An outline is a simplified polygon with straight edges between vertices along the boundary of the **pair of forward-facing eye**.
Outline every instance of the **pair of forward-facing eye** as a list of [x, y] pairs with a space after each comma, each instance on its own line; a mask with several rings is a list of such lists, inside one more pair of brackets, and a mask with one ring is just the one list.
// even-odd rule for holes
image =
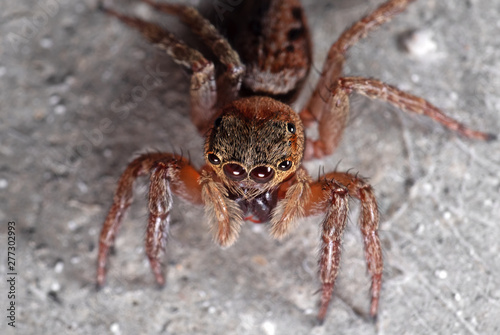
[[[257, 166], [250, 171], [250, 178], [256, 182], [265, 183], [272, 179], [275, 173], [273, 169], [267, 166]], [[226, 176], [230, 179], [234, 181], [241, 181], [247, 177], [247, 173], [246, 169], [242, 166], [238, 164], [234, 163], [231, 163], [224, 165], [223, 170]]]
[[[274, 176], [275, 172], [272, 168], [268, 166], [262, 165], [263, 166], [258, 166], [252, 169], [249, 174], [251, 179], [259, 183], [265, 183], [271, 180]], [[248, 173], [244, 167], [239, 164], [235, 163], [229, 163], [223, 166], [223, 170], [226, 176], [230, 179], [234, 181], [241, 181], [247, 177]], [[282, 171], [286, 171], [290, 169], [292, 165], [292, 161], [286, 160], [278, 164], [278, 169]], [[217, 165], [221, 163], [220, 159], [214, 154], [208, 154], [208, 159], [212, 164]]]

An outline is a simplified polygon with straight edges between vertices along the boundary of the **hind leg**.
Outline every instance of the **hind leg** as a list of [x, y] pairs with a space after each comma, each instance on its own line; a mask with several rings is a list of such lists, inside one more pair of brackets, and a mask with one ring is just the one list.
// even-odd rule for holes
[[220, 78], [222, 92], [219, 92], [219, 102], [214, 64], [208, 60], [198, 51], [191, 48], [172, 34], [156, 24], [122, 14], [108, 8], [102, 8], [106, 13], [115, 17], [124, 23], [140, 31], [145, 38], [159, 49], [164, 50], [177, 63], [192, 71], [190, 88], [191, 102], [191, 119], [202, 135], [206, 133], [217, 113], [217, 106], [226, 100], [235, 98], [240, 89], [244, 68], [237, 54], [211, 24], [198, 13], [194, 8], [180, 5], [157, 4], [144, 0], [158, 10], [176, 15], [204, 40], [219, 58], [222, 63], [226, 65], [227, 71]]
[[481, 140], [490, 140], [495, 138], [495, 135], [473, 130], [451, 118], [430, 103], [423, 99], [400, 90], [387, 84], [373, 79], [353, 77], [341, 77], [346, 51], [375, 28], [388, 21], [401, 12], [414, 0], [393, 0], [383, 4], [372, 13], [359, 21], [343, 33], [330, 49], [317, 85], [306, 107], [300, 114], [303, 123], [307, 126], [317, 123], [320, 137], [316, 140], [308, 139], [306, 146], [305, 159], [318, 158], [332, 154], [340, 142], [343, 133], [346, 126], [349, 114], [349, 95], [354, 92], [379, 100], [385, 101], [400, 109], [413, 113], [425, 115], [446, 127], [466, 137]]

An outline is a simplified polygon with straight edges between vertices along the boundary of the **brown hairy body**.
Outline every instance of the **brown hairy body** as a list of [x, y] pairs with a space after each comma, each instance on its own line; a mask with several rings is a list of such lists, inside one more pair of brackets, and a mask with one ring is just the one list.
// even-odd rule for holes
[[[218, 77], [213, 63], [159, 26], [104, 8], [108, 14], [137, 29], [153, 44], [166, 52], [177, 62], [191, 70], [191, 117], [201, 134], [206, 135], [205, 150], [206, 165], [199, 170], [190, 165], [188, 160], [178, 155], [166, 153], [145, 154], [135, 159], [126, 169], [119, 181], [113, 204], [105, 221], [100, 235], [97, 278], [98, 285], [104, 284], [107, 256], [123, 217], [132, 200], [132, 184], [139, 175], [150, 175], [149, 208], [146, 242], [146, 251], [158, 284], [164, 283], [160, 260], [168, 232], [170, 211], [173, 205], [173, 195], [203, 206], [216, 243], [226, 248], [235, 242], [244, 221], [269, 222], [271, 236], [281, 238], [293, 230], [294, 224], [303, 216], [322, 215], [319, 272], [321, 283], [321, 303], [318, 319], [323, 320], [327, 312], [339, 266], [342, 234], [347, 221], [350, 197], [359, 200], [361, 205], [360, 224], [368, 269], [372, 284], [370, 314], [376, 317], [382, 280], [382, 254], [378, 233], [379, 215], [373, 189], [362, 177], [346, 172], [330, 172], [313, 181], [301, 164], [303, 160], [323, 157], [332, 153], [341, 139], [349, 114], [349, 95], [354, 92], [385, 101], [411, 113], [423, 114], [468, 138], [483, 140], [494, 139], [493, 135], [470, 129], [449, 117], [425, 100], [373, 79], [341, 76], [347, 50], [361, 38], [405, 9], [413, 1], [407, 0], [388, 1], [345, 31], [331, 47], [316, 87], [306, 106], [298, 114], [288, 105], [299, 91], [311, 67], [311, 44], [306, 19], [299, 0], [281, 0], [248, 2], [241, 9], [245, 14], [240, 22], [232, 22], [233, 28], [227, 39], [218, 32], [213, 25], [191, 7], [141, 0], [159, 11], [177, 16], [184, 23], [209, 47], [225, 69]], [[306, 139], [305, 128], [318, 125], [319, 139]]]

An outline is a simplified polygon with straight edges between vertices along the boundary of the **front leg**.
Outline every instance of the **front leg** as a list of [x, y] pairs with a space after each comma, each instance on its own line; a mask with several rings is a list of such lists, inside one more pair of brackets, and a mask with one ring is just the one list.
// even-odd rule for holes
[[357, 175], [353, 175], [348, 173], [338, 172], [326, 174], [325, 179], [333, 179], [341, 184], [346, 186], [350, 196], [356, 198], [360, 201], [361, 209], [359, 220], [359, 224], [363, 239], [366, 263], [367, 261], [367, 270], [371, 277], [371, 299], [370, 316], [376, 317], [378, 309], [382, 279], [383, 265], [382, 250], [378, 234], [379, 216], [378, 208], [373, 189], [365, 180]]
[[311, 192], [308, 201], [304, 204], [303, 211], [306, 216], [324, 213], [326, 214], [321, 226], [322, 232], [322, 238], [319, 263], [320, 269], [320, 278], [322, 285], [321, 305], [318, 317], [320, 321], [324, 320], [332, 294], [340, 263], [341, 247], [341, 237], [346, 225], [348, 213], [348, 197], [354, 197], [361, 201], [361, 212], [359, 222], [363, 238], [368, 271], [371, 276], [371, 301], [370, 316], [375, 317], [377, 313], [381, 286], [383, 264], [381, 248], [378, 233], [379, 216], [376, 201], [371, 186], [357, 176], [346, 173], [333, 172], [326, 175], [310, 185]]
[[201, 204], [201, 189], [197, 181], [200, 174], [189, 164], [187, 159], [177, 155], [164, 153], [143, 154], [130, 163], [119, 180], [113, 203], [104, 223], [100, 235], [97, 268], [97, 286], [102, 286], [105, 280], [107, 259], [109, 250], [113, 245], [118, 230], [125, 214], [132, 201], [133, 184], [136, 178], [141, 175], [151, 174], [151, 182], [149, 194], [149, 209], [150, 213], [147, 231], [146, 250], [158, 284], [163, 284], [164, 280], [158, 257], [164, 246], [166, 234], [168, 229], [168, 218], [172, 202], [172, 193], [182, 197], [195, 204]]
[[329, 193], [327, 200], [328, 202], [328, 207], [326, 215], [321, 225], [322, 229], [319, 265], [320, 266], [319, 273], [322, 286], [320, 310], [318, 316], [319, 321], [324, 320], [332, 294], [340, 263], [342, 235], [345, 228], [348, 215], [348, 201], [346, 188], [336, 182], [331, 180], [324, 183], [324, 192]]
[[164, 157], [153, 165], [150, 175], [150, 183], [148, 199], [148, 203], [149, 215], [146, 236], [146, 251], [152, 270], [159, 285], [163, 285], [165, 281], [162, 272], [162, 265], [160, 259], [161, 252], [164, 252], [170, 224], [170, 212], [173, 204], [172, 193], [173, 184], [179, 184], [179, 171], [181, 167], [176, 158], [172, 157]]

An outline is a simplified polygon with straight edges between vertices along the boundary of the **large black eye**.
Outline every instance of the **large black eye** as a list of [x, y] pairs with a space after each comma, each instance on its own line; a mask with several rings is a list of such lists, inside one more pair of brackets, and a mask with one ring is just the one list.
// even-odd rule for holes
[[296, 129], [294, 124], [292, 123], [288, 123], [287, 125], [287, 129], [290, 133], [295, 134]]
[[247, 174], [245, 168], [238, 164], [232, 163], [230, 164], [226, 164], [223, 169], [226, 176], [232, 180], [235, 181], [240, 181], [246, 178]]
[[211, 153], [207, 156], [209, 162], [214, 165], [218, 165], [222, 162], [221, 161], [215, 154]]
[[253, 169], [250, 173], [251, 178], [255, 181], [259, 183], [265, 183], [272, 179], [274, 175], [274, 171], [272, 168], [265, 166], [258, 166]]
[[282, 162], [278, 165], [279, 170], [284, 171], [285, 171], [289, 170], [292, 166], [292, 162], [288, 160], [286, 160]]

